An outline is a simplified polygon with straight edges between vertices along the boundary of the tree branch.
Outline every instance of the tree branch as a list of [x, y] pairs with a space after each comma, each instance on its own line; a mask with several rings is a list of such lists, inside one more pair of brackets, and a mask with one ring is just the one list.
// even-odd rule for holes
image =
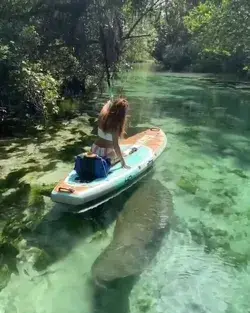
[[110, 73], [108, 60], [107, 57], [107, 47], [105, 38], [104, 31], [101, 25], [100, 25], [99, 29], [100, 35], [100, 39], [103, 53], [105, 66], [107, 81], [109, 89], [111, 88], [111, 77]]
[[152, 35], [148, 34], [144, 34], [140, 35], [135, 35], [128, 37], [127, 37], [124, 39], [123, 40], [131, 39], [136, 38], [145, 37], [149, 37]]
[[125, 36], [121, 39], [124, 40], [125, 40], [131, 37], [131, 35], [134, 30], [141, 21], [154, 7], [162, 1], [163, 0], [156, 0], [145, 12], [141, 14], [141, 15], [136, 21]]

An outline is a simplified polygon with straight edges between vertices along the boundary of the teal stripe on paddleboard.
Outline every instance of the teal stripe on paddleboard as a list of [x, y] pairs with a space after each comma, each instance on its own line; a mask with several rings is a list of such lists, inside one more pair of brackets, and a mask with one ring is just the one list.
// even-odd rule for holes
[[[99, 179], [87, 184], [82, 184], [75, 181], [77, 176], [76, 172], [72, 171], [69, 176], [67, 182], [68, 183], [73, 186], [86, 185], [90, 187], [94, 187], [108, 180], [111, 181], [117, 177], [117, 176], [121, 176], [122, 178], [120, 179], [124, 180], [124, 178], [128, 172], [128, 170], [123, 168], [122, 168], [120, 163], [118, 163], [112, 168], [111, 172], [108, 176], [108, 178]], [[152, 150], [149, 148], [145, 146], [140, 146], [137, 151], [132, 154], [127, 156], [126, 158], [126, 162], [132, 169], [134, 168], [133, 174], [137, 174], [140, 170], [135, 170], [142, 162], [152, 157]], [[127, 149], [128, 147], [123, 146], [122, 149], [123, 151]]]

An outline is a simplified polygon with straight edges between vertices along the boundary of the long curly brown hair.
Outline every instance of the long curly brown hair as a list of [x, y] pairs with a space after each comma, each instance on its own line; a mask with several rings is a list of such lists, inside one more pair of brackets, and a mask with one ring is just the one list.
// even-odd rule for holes
[[124, 98], [120, 97], [112, 101], [108, 101], [104, 106], [100, 113], [99, 120], [99, 127], [105, 132], [118, 132], [119, 137], [123, 137], [126, 132], [126, 127], [127, 121], [126, 114], [129, 106], [128, 101]]

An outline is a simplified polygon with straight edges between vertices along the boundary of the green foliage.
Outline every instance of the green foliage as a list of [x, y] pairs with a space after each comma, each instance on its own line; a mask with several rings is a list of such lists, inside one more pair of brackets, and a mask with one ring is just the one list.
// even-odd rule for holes
[[185, 22], [190, 32], [194, 34], [204, 49], [216, 52], [223, 53], [228, 56], [238, 52], [240, 50], [249, 48], [250, 22], [250, 5], [249, 1], [241, 0], [223, 0], [219, 5], [212, 1], [206, 1], [205, 3], [200, 5], [189, 13], [189, 15], [185, 18]]
[[224, 0], [219, 3], [212, 1], [207, 1], [194, 9], [185, 18], [185, 23], [194, 40], [200, 48], [200, 55], [204, 57], [210, 56], [210, 58], [215, 58], [220, 59], [221, 71], [242, 72], [248, 69], [250, 48], [249, 38], [250, 32], [250, 5], [249, 1], [241, 0], [231, 1], [233, 0]]
[[165, 9], [167, 12], [158, 29], [158, 34], [159, 40], [155, 48], [154, 57], [165, 65], [166, 68], [177, 70], [183, 70], [188, 69], [200, 72], [228, 72], [242, 74], [249, 72], [250, 56], [250, 44], [249, 40], [250, 32], [250, 2], [246, 0], [218, 0], [194, 1], [186, 1], [174, 0], [166, 4]]
[[189, 29], [192, 33], [199, 31], [206, 31], [206, 27], [208, 26], [212, 19], [213, 15], [213, 11], [216, 10], [216, 6], [212, 3], [206, 2], [207, 3], [202, 3], [188, 14], [188, 15], [184, 17], [184, 20]]
[[0, 61], [6, 60], [8, 56], [9, 48], [7, 45], [0, 45]]
[[59, 85], [60, 81], [56, 80], [49, 72], [43, 72], [40, 64], [27, 64], [24, 60], [22, 66], [19, 73], [16, 77], [16, 83], [19, 87], [19, 91], [24, 101], [39, 107], [39, 108], [45, 117], [49, 113], [57, 113], [58, 109], [57, 102], [58, 97], [59, 99]]
[[162, 14], [162, 18], [156, 22], [156, 27], [158, 35], [158, 39], [154, 48], [153, 55], [156, 59], [164, 64], [167, 69], [170, 69], [175, 71], [179, 71], [184, 69], [191, 64], [192, 57], [195, 52], [195, 48], [190, 44], [190, 36], [184, 24], [184, 17], [193, 5], [192, 1], [174, 0], [170, 2], [167, 2], [165, 6]]
[[136, 41], [136, 47], [128, 42], [135, 32], [145, 32], [145, 19], [159, 1], [152, 4], [151, 0], [141, 1], [100, 0], [96, 1], [64, 0], [40, 1], [26, 0], [2, 0], [1, 4], [0, 27], [0, 120], [8, 124], [9, 119], [17, 118], [29, 122], [33, 119], [47, 119], [54, 115], [57, 115], [60, 110], [59, 106], [63, 98], [69, 98], [79, 96], [83, 97], [95, 90], [103, 87], [103, 83], [118, 66], [126, 49], [130, 52], [127, 56], [131, 62], [137, 57], [139, 49], [141, 55], [140, 59], [144, 58], [143, 47], [140, 51], [139, 42], [143, 42], [144, 48], [148, 44], [143, 37]]

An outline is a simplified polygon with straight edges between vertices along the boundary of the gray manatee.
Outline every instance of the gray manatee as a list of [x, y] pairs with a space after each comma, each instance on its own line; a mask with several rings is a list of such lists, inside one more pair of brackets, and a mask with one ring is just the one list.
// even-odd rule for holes
[[113, 235], [113, 239], [103, 252], [98, 257], [92, 266], [92, 276], [97, 285], [102, 286], [117, 279], [140, 274], [153, 257], [158, 244], [168, 228], [173, 209], [172, 194], [157, 180], [150, 179], [142, 181], [139, 186], [126, 201], [116, 223]]

